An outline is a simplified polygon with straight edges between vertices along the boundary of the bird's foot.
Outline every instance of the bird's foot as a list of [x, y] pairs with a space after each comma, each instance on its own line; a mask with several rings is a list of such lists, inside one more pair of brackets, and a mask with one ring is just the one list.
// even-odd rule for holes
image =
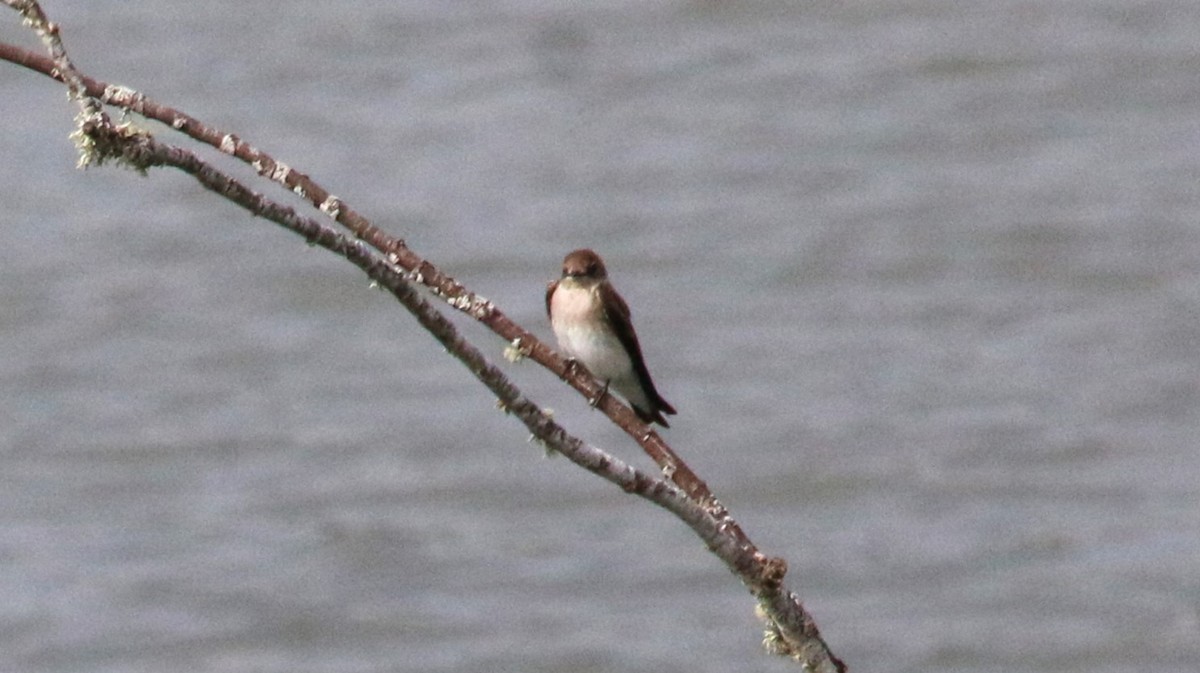
[[593, 408], [597, 408], [600, 403], [608, 393], [609, 387], [609, 381], [605, 380], [602, 388], [599, 393], [592, 398], [589, 399], [589, 405]]

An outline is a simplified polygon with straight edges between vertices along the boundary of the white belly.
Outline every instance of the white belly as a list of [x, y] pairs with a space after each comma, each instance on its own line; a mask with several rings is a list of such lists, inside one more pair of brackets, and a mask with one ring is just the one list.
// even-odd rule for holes
[[634, 404], [645, 408], [648, 403], [634, 372], [631, 360], [624, 347], [612, 331], [603, 327], [601, 321], [603, 313], [599, 305], [599, 299], [593, 288], [573, 286], [564, 280], [552, 297], [552, 326], [561, 350], [568, 356], [582, 363], [598, 379], [608, 382], [610, 386]]
[[616, 383], [629, 377], [632, 372], [632, 363], [623, 346], [612, 332], [605, 330], [591, 329], [575, 325], [568, 325], [560, 329], [556, 328], [556, 334], [561, 348], [570, 356], [583, 363], [593, 375], [603, 380], [611, 380]]

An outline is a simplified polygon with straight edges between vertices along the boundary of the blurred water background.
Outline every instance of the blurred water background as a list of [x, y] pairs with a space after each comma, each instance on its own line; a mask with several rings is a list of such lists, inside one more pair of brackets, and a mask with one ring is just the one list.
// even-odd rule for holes
[[[852, 671], [1200, 671], [1200, 5], [1193, 0], [890, 2], [686, 1], [134, 2], [46, 0], [78, 65], [94, 77], [131, 86], [245, 139], [306, 172], [518, 320], [548, 337], [541, 294], [568, 249], [595, 246], [633, 308], [651, 371], [679, 413], [666, 437], [706, 479], [764, 551], [789, 559], [792, 583]], [[679, 522], [542, 451], [405, 313], [346, 263], [218, 200], [178, 173], [72, 169], [71, 116], [61, 86], [0, 63], [0, 582], [0, 672], [794, 671], [760, 651], [750, 597]], [[521, 387], [585, 438], [649, 467], [626, 440], [542, 369], [504, 363]], [[0, 16], [0, 39], [37, 47], [8, 10]], [[497, 362], [503, 345], [481, 328], [459, 321]]]

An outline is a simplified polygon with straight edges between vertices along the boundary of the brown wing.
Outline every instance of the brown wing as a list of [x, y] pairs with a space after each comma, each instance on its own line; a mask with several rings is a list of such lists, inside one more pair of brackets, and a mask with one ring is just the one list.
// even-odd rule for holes
[[608, 282], [602, 282], [599, 287], [602, 302], [616, 336], [630, 355], [636, 376], [646, 393], [652, 408], [638, 413], [648, 422], [653, 419], [668, 428], [667, 424], [660, 412], [671, 414], [676, 413], [674, 408], [659, 394], [647, 369], [636, 333], [632, 325], [630, 311], [626, 303]]
[[559, 281], [557, 280], [548, 283], [545, 296], [546, 313], [549, 318], [551, 314], [551, 306], [552, 296], [558, 285]]

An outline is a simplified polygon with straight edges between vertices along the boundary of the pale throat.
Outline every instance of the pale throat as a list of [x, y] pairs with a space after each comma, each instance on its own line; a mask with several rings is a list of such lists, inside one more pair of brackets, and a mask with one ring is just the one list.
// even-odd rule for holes
[[580, 323], [596, 323], [602, 319], [602, 309], [598, 289], [598, 283], [594, 281], [587, 282], [568, 277], [561, 280], [552, 298], [552, 322], [556, 325], [574, 325]]

